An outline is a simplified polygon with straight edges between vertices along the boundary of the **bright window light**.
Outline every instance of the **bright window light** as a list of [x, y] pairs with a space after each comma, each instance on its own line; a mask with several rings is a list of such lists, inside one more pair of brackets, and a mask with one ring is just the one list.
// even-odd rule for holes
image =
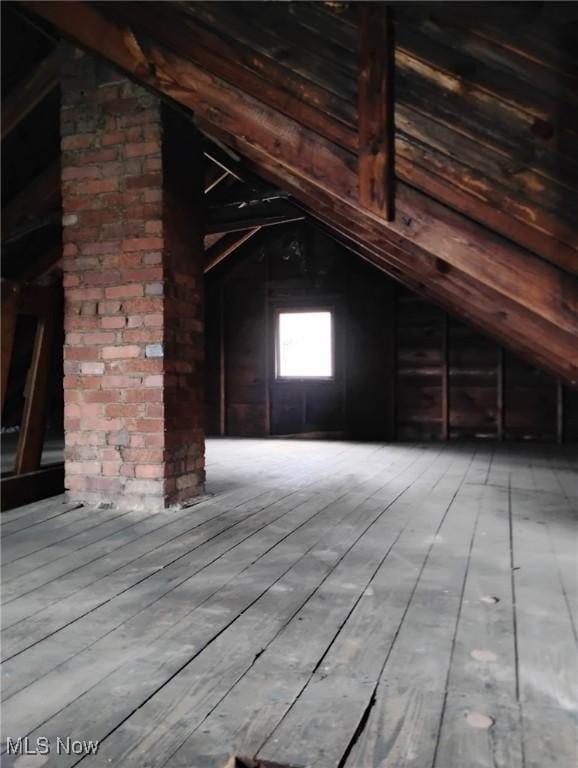
[[277, 357], [278, 365], [277, 376], [282, 377], [314, 377], [325, 378], [333, 376], [333, 366], [332, 313], [328, 311], [296, 311], [292, 312], [278, 312], [278, 352]]

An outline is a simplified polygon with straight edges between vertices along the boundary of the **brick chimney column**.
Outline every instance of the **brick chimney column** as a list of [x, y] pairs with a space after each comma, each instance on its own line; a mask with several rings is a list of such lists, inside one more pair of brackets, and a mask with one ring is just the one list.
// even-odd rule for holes
[[204, 414], [202, 381], [204, 358], [203, 299], [203, 162], [199, 138], [188, 121], [141, 87], [121, 77], [92, 56], [73, 51], [63, 70], [61, 119], [65, 313], [64, 383], [65, 393], [65, 483], [70, 499], [133, 509], [161, 509], [178, 505], [204, 492]]

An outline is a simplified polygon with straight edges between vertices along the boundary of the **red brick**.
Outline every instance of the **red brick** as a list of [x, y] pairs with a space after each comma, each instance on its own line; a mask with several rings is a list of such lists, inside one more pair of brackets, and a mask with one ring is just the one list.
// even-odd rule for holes
[[128, 298], [135, 298], [143, 296], [143, 285], [136, 283], [124, 285], [105, 288], [105, 294], [108, 299], [121, 298], [121, 299]]
[[162, 202], [162, 192], [159, 188], [159, 190], [144, 190], [143, 194], [143, 198], [145, 202], [149, 203], [158, 202]]
[[152, 313], [154, 314], [145, 315], [143, 319], [144, 325], [148, 327], [161, 327], [163, 324], [163, 315], [159, 313]]
[[164, 468], [162, 464], [148, 464], [146, 465], [137, 465], [135, 468], [135, 476], [138, 478], [160, 478], [164, 477]]
[[120, 276], [117, 271], [109, 270], [103, 270], [95, 272], [83, 272], [82, 279], [86, 286], [93, 285], [108, 285], [119, 282]]
[[142, 443], [143, 446], [149, 448], [156, 447], [160, 447], [164, 445], [165, 439], [165, 435], [162, 433], [151, 433], [149, 434], [143, 434], [142, 437], [143, 438]]
[[71, 228], [67, 227], [63, 229], [63, 238], [65, 242], [73, 242], [77, 244], [80, 244], [93, 241], [99, 238], [100, 234], [99, 230], [93, 227], [77, 227]]
[[84, 393], [84, 402], [91, 403], [110, 403], [117, 402], [119, 395], [118, 391], [98, 389], [100, 390], [92, 390]]
[[67, 473], [65, 480], [65, 488], [72, 491], [82, 492], [86, 490], [87, 486], [87, 481], [85, 477], [79, 476], [72, 476]]
[[124, 167], [122, 163], [118, 161], [112, 161], [108, 162], [99, 164], [99, 169], [100, 175], [104, 178], [108, 178], [120, 176], [124, 173]]
[[[162, 402], [163, 396], [162, 390], [159, 388], [142, 389], [138, 389], [125, 392], [125, 398], [127, 402], [137, 402], [142, 403], [149, 402], [153, 402], [157, 403]], [[162, 376], [160, 380], [162, 385]]]
[[123, 309], [127, 315], [138, 315], [157, 314], [163, 310], [163, 300], [157, 297], [147, 297], [149, 298], [131, 299], [123, 302]]
[[[102, 377], [101, 382], [100, 381], [103, 390], [110, 388], [118, 393], [119, 390], [128, 390], [142, 386], [142, 378], [139, 376], [131, 376], [133, 377], [117, 375], [106, 375]], [[129, 392], [124, 394], [129, 394]]]
[[163, 341], [162, 334], [159, 330], [133, 329], [125, 329], [122, 333], [122, 341], [126, 343], [159, 343]]
[[112, 418], [121, 417], [136, 417], [142, 414], [142, 404], [112, 403], [105, 406], [105, 415]]
[[86, 376], [64, 376], [64, 388], [73, 390], [74, 389], [81, 388], [84, 390], [92, 389], [91, 390], [100, 388], [101, 384], [99, 379], [95, 377], [91, 378]]
[[89, 344], [94, 344], [98, 345], [103, 344], [113, 344], [116, 340], [116, 334], [112, 333], [89, 333], [84, 335], [84, 343]]
[[69, 347], [64, 348], [64, 358], [67, 360], [72, 360], [85, 362], [98, 360], [100, 349], [97, 347], [89, 347], [85, 346], [77, 347]]
[[160, 154], [160, 147], [158, 142], [154, 141], [149, 141], [149, 142], [127, 143], [124, 148], [125, 157], [129, 158], [146, 156]]
[[123, 317], [118, 317], [114, 316], [108, 317], [108, 316], [102, 318], [100, 322], [102, 328], [113, 329], [123, 329], [126, 325], [126, 319]]
[[163, 230], [162, 221], [158, 220], [156, 221], [154, 220], [150, 221], [150, 220], [145, 223], [145, 232], [150, 235], [161, 235]]
[[[105, 368], [104, 363], [100, 362], [83, 362], [80, 367], [80, 373], [87, 375], [101, 376], [104, 372]], [[83, 386], [87, 386], [84, 383]]]
[[143, 381], [143, 386], [148, 387], [163, 387], [163, 375], [151, 375], [145, 377]]
[[157, 464], [162, 462], [164, 458], [164, 450], [157, 448], [128, 448], [123, 450], [123, 459], [130, 462], [134, 462], [142, 464]]
[[81, 252], [85, 255], [100, 255], [112, 253], [120, 249], [120, 242], [112, 240], [114, 241], [108, 241], [89, 243], [81, 246]]
[[75, 244], [71, 243], [69, 243], [63, 246], [63, 256], [67, 257], [71, 257], [76, 255], [78, 252], [78, 248]]
[[126, 251], [144, 251], [157, 250], [163, 247], [163, 242], [162, 238], [148, 237], [146, 238], [135, 238], [124, 240], [122, 242], [122, 248]]
[[102, 135], [101, 140], [101, 146], [107, 146], [125, 143], [126, 137], [126, 133], [123, 131], [112, 131], [106, 133]]
[[126, 132], [126, 138], [128, 142], [137, 142], [142, 141], [144, 137], [143, 134], [143, 126], [134, 126], [136, 127], [129, 128]]
[[162, 268], [153, 266], [139, 269], [126, 269], [121, 272], [120, 277], [123, 282], [145, 282], [162, 280], [164, 275], [164, 271]]
[[97, 210], [105, 208], [109, 202], [102, 196], [89, 195], [85, 197], [72, 197], [66, 194], [63, 194], [63, 208], [69, 212], [88, 210]]
[[126, 185], [127, 189], [140, 189], [149, 188], [153, 189], [158, 188], [161, 182], [161, 178], [159, 174], [144, 174], [142, 175], [129, 177], [126, 181]]
[[89, 181], [82, 185], [81, 195], [90, 195], [108, 192], [114, 192], [118, 190], [119, 186], [119, 180], [116, 178], [109, 178], [103, 179]]
[[118, 359], [135, 358], [141, 356], [141, 347], [134, 345], [118, 345], [120, 346], [104, 347], [102, 349], [102, 358], [106, 360], [109, 359]]
[[128, 269], [138, 268], [142, 266], [142, 254], [139, 252], [133, 252], [131, 253], [123, 253], [119, 258], [118, 263], [119, 267], [123, 268]]
[[115, 315], [121, 311], [122, 306], [121, 302], [117, 301], [101, 301], [98, 305], [98, 315]]
[[123, 461], [103, 461], [102, 466], [102, 472], [103, 476], [107, 476], [118, 477], [121, 469], [123, 465]]
[[95, 137], [90, 134], [84, 134], [82, 135], [72, 135], [63, 137], [61, 141], [61, 146], [62, 150], [77, 150], [89, 148], [94, 145]]
[[62, 169], [61, 177], [63, 181], [89, 179], [95, 179], [101, 177], [100, 169], [92, 166], [85, 167], [81, 166], [70, 166], [70, 165]]
[[99, 327], [99, 321], [97, 317], [81, 315], [75, 315], [69, 314], [65, 319], [64, 325], [66, 330], [81, 330], [85, 331], [94, 330]]
[[78, 288], [67, 289], [66, 296], [68, 301], [78, 301], [94, 299], [100, 299], [103, 295], [103, 291], [99, 288], [88, 288], [80, 287]]
[[154, 157], [147, 157], [145, 160], [145, 169], [148, 171], [160, 171], [162, 168], [162, 159]]
[[151, 122], [160, 123], [158, 109], [151, 109], [149, 110], [144, 110], [120, 117], [118, 121], [119, 126], [124, 128], [139, 125], [145, 125]]
[[163, 371], [164, 361], [162, 358], [150, 359], [138, 358], [140, 359], [125, 359], [109, 364], [114, 367], [114, 373], [127, 374], [131, 374], [135, 373], [144, 374], [160, 373]]

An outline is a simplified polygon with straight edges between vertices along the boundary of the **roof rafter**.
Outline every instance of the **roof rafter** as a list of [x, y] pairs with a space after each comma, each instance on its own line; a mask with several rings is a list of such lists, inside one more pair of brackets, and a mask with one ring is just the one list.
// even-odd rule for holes
[[[25, 6], [49, 21], [82, 46], [112, 62], [140, 82], [193, 111], [195, 125], [238, 153], [256, 173], [293, 194], [296, 200], [336, 229], [347, 232], [380, 268], [396, 272], [400, 280], [411, 286], [421, 285], [421, 291], [466, 317], [475, 317], [476, 324], [495, 334], [499, 324], [499, 336], [512, 346], [524, 346], [528, 356], [575, 385], [578, 381], [578, 358], [576, 350], [578, 291], [576, 280], [537, 257], [403, 183], [398, 183], [396, 220], [390, 223], [360, 205], [358, 197], [357, 156], [293, 119], [245, 91], [241, 84], [231, 85], [214, 72], [200, 66], [172, 43], [170, 49], [158, 44], [158, 38], [168, 34], [166, 28], [146, 41], [134, 35], [125, 20], [121, 25], [113, 20], [116, 5], [96, 7], [87, 3], [25, 2]], [[130, 4], [124, 5], [125, 15], [130, 12]]]
[[61, 45], [57, 45], [53, 52], [48, 55], [37, 67], [31, 75], [2, 101], [2, 139], [12, 132], [23, 119], [51, 92], [57, 87], [60, 80], [60, 68], [63, 52]]

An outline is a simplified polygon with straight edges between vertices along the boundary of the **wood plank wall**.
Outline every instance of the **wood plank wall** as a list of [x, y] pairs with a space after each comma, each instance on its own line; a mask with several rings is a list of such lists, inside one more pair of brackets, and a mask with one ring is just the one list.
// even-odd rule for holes
[[[250, 435], [285, 434], [337, 434], [363, 439], [429, 440], [470, 438], [569, 441], [578, 440], [578, 392], [560, 387], [554, 378], [532, 367], [465, 324], [408, 291], [313, 228], [292, 226], [262, 234], [207, 276], [207, 425], [209, 434]], [[336, 374], [334, 382], [276, 382], [274, 375], [274, 308], [297, 307], [332, 306], [335, 312]]]

